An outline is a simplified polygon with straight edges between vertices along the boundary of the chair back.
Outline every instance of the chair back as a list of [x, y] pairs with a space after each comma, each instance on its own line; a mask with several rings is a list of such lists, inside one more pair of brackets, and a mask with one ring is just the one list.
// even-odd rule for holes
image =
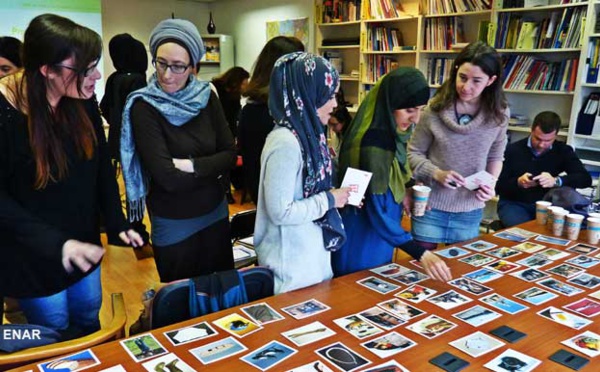
[[125, 335], [125, 325], [127, 320], [124, 300], [122, 293], [113, 293], [111, 296], [113, 318], [105, 327], [94, 333], [75, 339], [23, 350], [11, 353], [6, 353], [0, 352], [0, 370], [5, 370], [46, 359], [63, 355], [75, 353], [105, 342], [123, 338]]
[[256, 209], [252, 210], [244, 211], [237, 213], [232, 216], [230, 221], [231, 229], [231, 237], [232, 241], [234, 241], [247, 237], [254, 235], [254, 228], [256, 217]]
[[246, 268], [240, 270], [245, 285], [248, 302], [250, 302], [269, 297], [274, 295], [274, 276], [273, 271], [265, 267], [258, 267]]

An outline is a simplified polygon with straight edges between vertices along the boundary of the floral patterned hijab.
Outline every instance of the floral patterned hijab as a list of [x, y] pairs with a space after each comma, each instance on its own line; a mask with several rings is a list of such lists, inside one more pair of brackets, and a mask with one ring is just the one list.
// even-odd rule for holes
[[[328, 151], [324, 124], [320, 121], [316, 109], [321, 107], [334, 97], [339, 83], [339, 74], [325, 58], [308, 53], [297, 52], [283, 55], [275, 64], [270, 81], [269, 96], [269, 108], [276, 125], [288, 128], [298, 140], [301, 148], [304, 167], [303, 196], [307, 197], [332, 189], [332, 162]], [[326, 250], [337, 250], [345, 240], [345, 235], [338, 210], [333, 207], [324, 217], [314, 222], [323, 228]]]

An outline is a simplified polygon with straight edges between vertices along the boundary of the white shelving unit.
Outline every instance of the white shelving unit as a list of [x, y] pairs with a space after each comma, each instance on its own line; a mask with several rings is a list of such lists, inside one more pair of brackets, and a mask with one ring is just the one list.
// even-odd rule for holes
[[207, 35], [201, 35], [207, 51], [206, 55], [200, 63], [201, 64], [198, 76], [201, 80], [210, 81], [213, 77], [223, 73], [232, 67], [234, 67], [234, 43], [232, 35], [217, 34]]

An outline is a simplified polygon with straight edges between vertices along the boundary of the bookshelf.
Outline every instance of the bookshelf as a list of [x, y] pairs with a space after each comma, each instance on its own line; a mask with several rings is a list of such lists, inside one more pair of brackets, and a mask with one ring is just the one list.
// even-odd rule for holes
[[232, 67], [234, 67], [234, 46], [233, 37], [229, 35], [217, 34], [213, 34], [211, 35], [201, 35], [204, 45], [206, 49], [206, 53], [200, 63], [200, 70], [198, 74], [199, 78], [206, 81], [210, 81], [213, 77], [223, 73]]
[[[380, 76], [391, 68], [398, 66], [413, 66], [419, 68], [428, 80], [433, 93], [448, 76], [454, 59], [466, 43], [482, 40], [495, 47], [502, 56], [505, 68], [505, 90], [512, 113], [526, 117], [525, 124], [508, 126], [512, 141], [528, 136], [530, 123], [539, 111], [552, 110], [558, 113], [564, 124], [558, 136], [574, 147], [585, 164], [600, 168], [600, 115], [595, 133], [587, 135], [576, 133], [577, 118], [581, 107], [592, 92], [600, 92], [600, 73], [596, 74], [598, 80], [586, 80], [590, 63], [600, 68], [600, 0], [443, 0], [315, 0], [316, 38], [317, 53], [324, 55], [328, 51], [336, 51], [343, 64], [342, 75], [342, 87], [348, 100], [357, 106]], [[353, 39], [356, 44], [345, 46], [323, 46], [323, 40]], [[392, 29], [401, 35], [400, 48], [387, 47]], [[342, 9], [351, 5], [355, 12], [350, 21]], [[386, 47], [378, 48], [373, 40], [377, 40]]]

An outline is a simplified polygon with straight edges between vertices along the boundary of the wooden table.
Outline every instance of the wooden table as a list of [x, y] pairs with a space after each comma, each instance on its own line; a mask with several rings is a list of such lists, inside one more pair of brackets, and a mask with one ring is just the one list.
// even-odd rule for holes
[[[486, 370], [483, 365], [507, 349], [511, 348], [541, 360], [542, 364], [535, 369], [542, 371], [572, 371], [547, 359], [549, 355], [562, 348], [590, 359], [590, 363], [581, 370], [586, 371], [600, 371], [600, 358], [590, 358], [559, 343], [587, 330], [600, 333], [600, 316], [590, 325], [580, 330], [575, 330], [543, 318], [535, 313], [549, 306], [561, 307], [598, 290], [594, 289], [572, 297], [560, 295], [552, 301], [536, 306], [514, 298], [514, 294], [532, 287], [535, 283], [529, 283], [508, 275], [485, 284], [493, 288], [495, 292], [529, 306], [528, 310], [512, 316], [481, 302], [474, 295], [458, 290], [474, 300], [457, 308], [445, 310], [426, 301], [412, 305], [428, 313], [393, 329], [419, 344], [396, 355], [392, 358], [381, 359], [359, 345], [367, 340], [357, 339], [335, 324], [333, 320], [359, 312], [393, 297], [393, 293], [383, 295], [359, 285], [355, 281], [374, 274], [368, 271], [363, 271], [300, 290], [272, 297], [264, 300], [285, 316], [285, 320], [264, 325], [264, 329], [239, 339], [249, 350], [207, 366], [202, 365], [188, 350], [231, 336], [220, 328], [214, 327], [220, 333], [216, 336], [175, 347], [164, 337], [164, 332], [205, 321], [209, 322], [234, 312], [244, 315], [237, 307], [153, 331], [151, 332], [169, 351], [174, 353], [192, 367], [199, 370], [222, 371], [257, 370], [238, 359], [274, 339], [298, 350], [296, 354], [269, 370], [284, 371], [321, 358], [313, 351], [336, 342], [341, 342], [372, 362], [370, 367], [391, 359], [396, 360], [411, 371], [442, 371], [427, 362], [445, 350], [470, 362], [465, 371], [477, 371]], [[509, 344], [477, 358], [473, 358], [447, 343], [479, 330], [486, 333], [502, 325], [507, 325], [528, 334], [525, 338], [513, 344]], [[92, 348], [102, 363], [87, 371], [96, 371], [120, 364], [128, 371], [144, 371], [142, 365], [133, 361], [117, 341]], [[302, 347], [297, 347], [283, 337], [281, 333], [318, 320], [335, 331], [336, 335]], [[428, 315], [435, 314], [458, 325], [447, 333], [430, 340], [409, 330], [404, 327]], [[459, 320], [451, 315], [476, 305], [481, 305], [503, 314], [499, 318], [476, 328]], [[331, 310], [297, 321], [279, 309], [312, 298], [316, 299], [330, 306]], [[476, 269], [455, 259], [447, 260], [455, 278]], [[418, 284], [437, 290], [438, 294], [456, 288], [444, 283], [428, 280]], [[510, 247], [518, 243], [494, 237], [490, 234], [481, 238], [497, 245]], [[519, 226], [528, 230], [550, 235], [546, 228], [538, 226], [532, 221]], [[587, 270], [591, 274], [600, 275], [600, 265]], [[416, 268], [405, 258], [398, 263], [411, 268]], [[522, 254], [508, 260], [513, 262], [524, 258], [528, 254]], [[564, 248], [559, 246], [541, 243], [549, 247]], [[37, 369], [33, 366], [17, 370]], [[563, 283], [566, 279], [553, 276]], [[556, 266], [551, 264], [541, 270]]]

